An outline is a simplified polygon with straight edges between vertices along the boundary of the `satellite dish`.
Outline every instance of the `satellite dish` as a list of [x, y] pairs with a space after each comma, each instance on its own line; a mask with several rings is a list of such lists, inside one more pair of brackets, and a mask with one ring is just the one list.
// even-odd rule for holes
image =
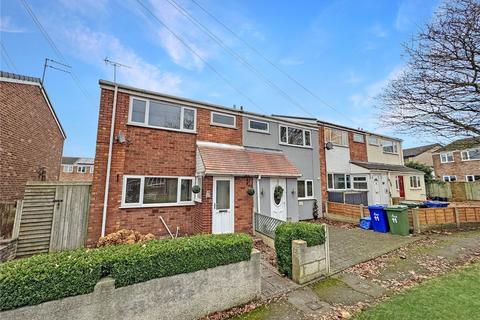
[[325, 148], [328, 150], [334, 149], [333, 148], [333, 144], [332, 142], [328, 142], [325, 144]]

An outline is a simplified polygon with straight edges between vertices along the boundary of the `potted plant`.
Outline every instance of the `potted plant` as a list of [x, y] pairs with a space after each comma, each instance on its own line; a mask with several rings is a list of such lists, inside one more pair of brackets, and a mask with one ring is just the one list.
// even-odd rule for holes
[[249, 196], [253, 196], [255, 193], [255, 189], [253, 187], [249, 187], [247, 190], [247, 193]]
[[195, 194], [197, 194], [201, 191], [201, 187], [198, 185], [194, 185], [192, 188], [192, 192]]

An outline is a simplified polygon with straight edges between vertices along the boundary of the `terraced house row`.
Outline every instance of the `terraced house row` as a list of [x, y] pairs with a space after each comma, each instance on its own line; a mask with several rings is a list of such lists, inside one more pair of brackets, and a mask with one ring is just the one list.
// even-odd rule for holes
[[157, 235], [207, 233], [252, 232], [254, 212], [285, 221], [311, 220], [315, 202], [320, 216], [327, 200], [356, 204], [391, 203], [394, 197], [415, 200], [425, 199], [423, 173], [403, 166], [401, 140], [314, 119], [275, 115], [269, 116], [163, 94], [100, 80], [101, 94], [95, 164], [88, 232], [88, 243], [95, 243], [100, 236], [124, 228]]

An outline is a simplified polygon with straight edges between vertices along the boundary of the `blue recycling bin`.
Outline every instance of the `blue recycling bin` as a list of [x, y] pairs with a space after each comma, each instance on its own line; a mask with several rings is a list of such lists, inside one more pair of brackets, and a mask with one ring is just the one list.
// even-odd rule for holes
[[425, 204], [427, 208], [443, 208], [448, 207], [449, 203], [448, 202], [438, 201], [425, 201], [424, 204]]
[[372, 222], [373, 230], [377, 232], [385, 233], [389, 232], [389, 227], [387, 214], [385, 210], [386, 206], [384, 205], [371, 205], [367, 207], [369, 208], [371, 220]]
[[362, 217], [364, 218], [360, 218], [360, 228], [365, 230], [369, 230], [372, 229], [371, 217]]

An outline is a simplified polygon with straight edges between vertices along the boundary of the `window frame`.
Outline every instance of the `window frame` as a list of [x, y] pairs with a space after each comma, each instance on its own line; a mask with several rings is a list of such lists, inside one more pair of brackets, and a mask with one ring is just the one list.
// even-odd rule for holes
[[[270, 134], [270, 123], [267, 121], [260, 120], [248, 118], [248, 125], [247, 130], [253, 132], [261, 133], [266, 134]], [[267, 129], [265, 130], [261, 130], [253, 128], [251, 128], [251, 124], [250, 126], [251, 121], [259, 122], [260, 123], [264, 123], [267, 125]]]
[[[463, 161], [476, 161], [480, 160], [480, 158], [478, 159], [471, 159], [470, 156], [470, 151], [475, 150], [480, 150], [480, 148], [471, 148], [473, 149], [463, 150], [460, 153], [462, 162]], [[464, 152], [467, 156], [465, 159], [464, 156]]]
[[[181, 201], [181, 180], [190, 180], [193, 188], [195, 181], [195, 177], [183, 176], [171, 176], [141, 175], [123, 175], [122, 187], [121, 204], [120, 208], [137, 208], [160, 207], [184, 206], [196, 204], [194, 198], [195, 194], [192, 192], [190, 201]], [[177, 179], [177, 195], [176, 202], [164, 203], [154, 203], [144, 204], [143, 201], [144, 194], [145, 178], [156, 178]], [[140, 179], [140, 184], [139, 203], [125, 203], [126, 193], [126, 187], [128, 179]]]
[[[383, 153], [390, 154], [398, 154], [398, 145], [396, 141], [387, 139], [380, 139], [380, 144], [382, 148]], [[392, 152], [388, 151], [385, 151], [385, 146], [384, 144], [385, 142], [393, 144], [392, 145], [393, 150]]]
[[[367, 176], [355, 175], [356, 176], [351, 176], [351, 188], [352, 190], [356, 190], [363, 191], [368, 190], [368, 181]], [[366, 188], [355, 188], [355, 183], [364, 183], [366, 184]], [[355, 181], [356, 178], [363, 178], [366, 180], [362, 181]]]
[[[90, 167], [86, 165], [78, 165], [76, 166], [77, 168], [76, 172], [78, 173], [85, 174], [87, 173], [87, 167]], [[82, 170], [79, 169], [83, 168], [82, 169]]]
[[[353, 134], [352, 138], [353, 142], [359, 143], [363, 143], [364, 145], [365, 141], [365, 135], [363, 134], [357, 133], [353, 133]], [[361, 141], [356, 140], [356, 137], [361, 137]]]
[[[333, 145], [343, 147], [349, 147], [349, 144], [348, 131], [342, 130], [337, 128], [325, 127], [324, 130], [325, 142], [331, 142]], [[345, 144], [340, 144], [333, 142], [332, 143], [331, 135], [332, 131], [336, 131], [340, 132], [341, 140], [345, 140]], [[328, 138], [327, 135], [327, 129], [328, 131], [330, 136]]]
[[[303, 200], [314, 199], [314, 196], [315, 194], [313, 180], [311, 179], [298, 179], [297, 182], [297, 199], [299, 200]], [[303, 182], [304, 185], [305, 195], [304, 197], [299, 197], [298, 194], [298, 184], [299, 182]], [[312, 194], [310, 195], [308, 195], [308, 186], [307, 188], [308, 182], [310, 182], [312, 186]]]
[[[63, 166], [62, 164], [62, 169], [63, 173], [73, 173], [74, 170], [74, 166], [71, 164], [64, 164]], [[66, 168], [69, 168], [67, 171]]]
[[89, 172], [89, 173], [93, 174], [94, 172], [94, 165], [90, 165]]
[[[456, 175], [444, 175], [442, 178], [443, 181], [445, 182], [456, 182], [457, 180], [457, 179]], [[456, 179], [453, 181], [451, 180], [452, 176], [453, 177]], [[444, 178], [448, 178], [447, 180]]]
[[[343, 173], [335, 173], [331, 172], [333, 173], [327, 173], [327, 190], [330, 191], [337, 191], [352, 190], [353, 183], [352, 182], [352, 176], [351, 174]], [[336, 189], [335, 186], [335, 182], [334, 175], [342, 175], [344, 176], [344, 180], [345, 188], [341, 189]], [[332, 176], [332, 181], [331, 179], [332, 185], [332, 187], [329, 186], [329, 176]], [[367, 187], [368, 189], [368, 184]]]
[[[440, 154], [440, 162], [443, 163], [453, 163], [455, 161], [454, 157], [454, 153], [452, 152], [443, 152], [441, 153]], [[448, 161], [448, 155], [451, 154], [452, 158], [452, 160], [450, 161]], [[443, 161], [442, 156], [445, 155], [446, 161]]]
[[[369, 145], [378, 146], [380, 146], [380, 138], [377, 136], [373, 135], [369, 135], [368, 137], [368, 141]], [[376, 140], [374, 141], [376, 142], [372, 142], [372, 139]]]
[[[210, 125], [213, 126], [217, 126], [221, 127], [230, 128], [236, 129], [237, 127], [236, 115], [231, 115], [233, 114], [219, 112], [215, 111], [211, 111], [210, 121]], [[233, 117], [234, 123], [233, 125], [234, 126], [225, 124], [214, 122], [213, 118], [214, 116], [214, 114], [229, 117]]]
[[[412, 190], [418, 190], [422, 188], [421, 184], [421, 180], [420, 176], [416, 176], [416, 175], [414, 176], [410, 176], [409, 183], [411, 191]], [[413, 184], [411, 183], [414, 182]], [[413, 181], [412, 179], [413, 177]]]
[[[135, 96], [131, 96], [130, 98], [128, 114], [128, 120], [127, 124], [130, 125], [140, 126], [149, 128], [165, 130], [180, 132], [189, 133], [196, 133], [197, 127], [197, 109], [193, 107], [185, 106], [180, 104], [172, 103], [160, 100], [153, 99], [149, 99]], [[180, 129], [151, 125], [149, 123], [149, 118], [150, 102], [152, 101], [164, 104], [171, 106], [181, 108], [180, 117]], [[137, 122], [132, 120], [133, 106], [133, 100], [145, 101], [145, 117], [144, 122]], [[184, 114], [185, 110], [192, 110], [194, 113], [194, 122], [193, 129], [184, 129]]]
[[[312, 131], [307, 129], [300, 128], [298, 127], [281, 124], [280, 123], [278, 127], [279, 139], [279, 143], [280, 145], [284, 145], [296, 147], [312, 149]], [[303, 145], [292, 144], [288, 143], [289, 139], [289, 128], [300, 130], [302, 131], [303, 143]], [[286, 128], [286, 142], [282, 142], [281, 139], [281, 129], [282, 127]], [[305, 132], [309, 132], [310, 138], [310, 145], [308, 145], [304, 142], [306, 142], [305, 136]]]
[[[473, 182], [480, 181], [480, 175], [476, 175], [472, 174], [474, 175], [466, 175], [465, 178], [466, 182]], [[469, 180], [469, 177], [473, 178], [471, 179], [473, 180]], [[478, 179], [476, 178], [474, 177], [478, 177]]]

